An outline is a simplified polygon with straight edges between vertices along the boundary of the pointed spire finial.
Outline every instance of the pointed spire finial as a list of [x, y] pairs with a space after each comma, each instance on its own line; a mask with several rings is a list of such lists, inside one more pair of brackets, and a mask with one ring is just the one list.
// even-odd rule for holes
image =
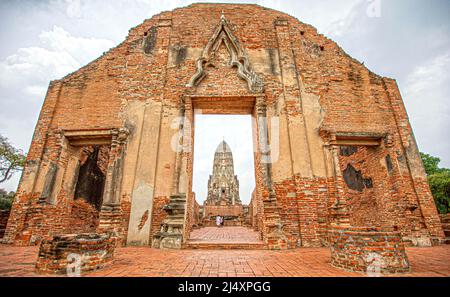
[[221, 20], [224, 21], [225, 21], [224, 11], [222, 8], [221, 16]]

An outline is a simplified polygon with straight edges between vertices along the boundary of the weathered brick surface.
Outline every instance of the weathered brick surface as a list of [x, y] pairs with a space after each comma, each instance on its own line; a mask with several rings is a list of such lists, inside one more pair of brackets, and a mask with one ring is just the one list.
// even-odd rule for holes
[[[172, 195], [183, 194], [187, 197], [183, 241], [187, 240], [196, 219], [197, 208], [192, 190], [193, 150], [183, 147], [193, 143], [195, 108], [207, 113], [253, 115], [253, 145], [258, 148], [268, 134], [273, 150], [268, 165], [265, 152], [255, 151], [255, 188], [252, 213], [252, 223], [268, 247], [277, 249], [327, 245], [327, 230], [331, 223], [330, 208], [338, 202], [348, 202], [350, 221], [354, 225], [396, 226], [407, 244], [428, 245], [443, 239], [444, 235], [429, 188], [405, 108], [395, 80], [375, 75], [361, 63], [350, 57], [334, 42], [318, 33], [316, 29], [284, 13], [254, 5], [200, 3], [158, 14], [130, 30], [126, 40], [86, 66], [50, 84], [35, 131], [21, 182], [16, 195], [5, 235], [5, 242], [27, 245], [58, 234], [92, 229], [96, 214], [73, 204], [81, 147], [99, 144], [108, 147], [108, 159], [98, 165], [105, 174], [105, 183], [97, 230], [114, 230], [123, 244], [130, 238], [134, 243], [149, 244], [166, 216], [162, 209]], [[372, 187], [354, 192], [345, 182], [343, 174], [349, 164], [372, 182]], [[339, 155], [339, 146], [358, 145], [358, 152], [349, 156]], [[174, 150], [174, 142], [183, 144], [182, 151]], [[189, 119], [182, 124], [176, 121], [179, 116]]]
[[249, 204], [248, 205], [248, 213], [246, 219], [246, 224], [257, 230], [257, 205], [255, 195], [255, 189], [252, 193], [251, 199]]
[[[59, 236], [55, 236], [50, 240], [45, 240], [41, 243], [36, 264], [36, 272], [42, 274], [66, 274], [69, 268], [79, 264], [79, 272], [83, 273], [105, 267], [107, 263], [112, 261], [115, 247], [115, 238], [107, 233], [103, 234], [93, 233], [82, 233], [80, 234], [70, 234]], [[79, 262], [74, 262], [74, 256], [79, 258]], [[73, 269], [69, 269], [69, 274], [77, 271]]]
[[68, 225], [70, 226], [70, 232], [75, 233], [84, 233], [95, 232], [98, 226], [99, 220], [99, 215], [97, 210], [90, 204], [83, 200], [79, 199], [73, 202], [69, 221]]
[[404, 273], [410, 271], [409, 263], [401, 237], [400, 233], [392, 229], [388, 229], [365, 227], [340, 227], [334, 226], [330, 229], [329, 234], [331, 253], [331, 263], [333, 266], [347, 270], [374, 273], [390, 274], [395, 273]]
[[444, 232], [445, 236], [444, 243], [446, 244], [450, 244], [450, 213], [446, 213], [448, 214], [440, 214], [440, 218]]
[[209, 205], [205, 204], [203, 208], [204, 216], [202, 219], [202, 224], [205, 226], [216, 226], [216, 216], [220, 215], [220, 216], [224, 217], [224, 225], [229, 226], [240, 226], [244, 224], [243, 205], [239, 204], [235, 205]]
[[[59, 155], [59, 159], [57, 169], [53, 171], [49, 169], [43, 178], [43, 192], [47, 193], [35, 193], [32, 198], [16, 195], [13, 207], [19, 211], [13, 211], [14, 215], [8, 222], [8, 227], [11, 231], [15, 231], [15, 236], [8, 238], [18, 245], [38, 244], [44, 239], [48, 239], [57, 234], [87, 232], [91, 232], [96, 230], [99, 224], [99, 211], [96, 206], [87, 202], [84, 197], [77, 197], [75, 191], [79, 174], [79, 169], [86, 161], [89, 154], [93, 151], [92, 146], [82, 146], [78, 147], [72, 146], [67, 148], [65, 153]], [[101, 146], [97, 163], [101, 171], [106, 171], [105, 166], [107, 162], [109, 153], [109, 148]], [[54, 188], [59, 185], [57, 179], [60, 179], [60, 185], [59, 194]], [[15, 230], [14, 225], [16, 222], [21, 224], [19, 229]], [[67, 170], [73, 170], [70, 172], [62, 172], [61, 167]], [[75, 165], [73, 166], [69, 165], [69, 160]]]
[[152, 236], [156, 234], [156, 233], [160, 231], [160, 226], [162, 221], [167, 217], [167, 213], [164, 211], [163, 207], [169, 203], [169, 197], [155, 197], [153, 208], [152, 223], [152, 229], [151, 227], [152, 232]]
[[3, 237], [6, 227], [10, 212], [10, 210], [0, 210], [0, 238]]
[[227, 205], [229, 206], [223, 205], [224, 206], [216, 205], [205, 205], [204, 208], [205, 216], [214, 216], [218, 215], [231, 216], [238, 216], [242, 215], [243, 211], [243, 206], [241, 205]]
[[193, 222], [192, 226], [194, 227], [199, 225], [200, 224], [201, 224], [200, 207], [200, 206], [196, 200], [194, 199], [193, 216]]

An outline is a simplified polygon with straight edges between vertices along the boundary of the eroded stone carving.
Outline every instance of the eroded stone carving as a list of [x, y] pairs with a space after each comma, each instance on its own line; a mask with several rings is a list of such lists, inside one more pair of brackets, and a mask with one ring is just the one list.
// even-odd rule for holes
[[230, 62], [230, 66], [237, 66], [237, 75], [246, 81], [251, 92], [262, 93], [264, 85], [262, 80], [256, 73], [251, 70], [247, 54], [241, 47], [238, 41], [232, 32], [223, 14], [222, 15], [220, 24], [204, 49], [201, 56], [197, 61], [197, 71], [191, 78], [187, 86], [192, 87], [197, 86], [206, 75], [205, 67], [223, 42], [231, 56]]

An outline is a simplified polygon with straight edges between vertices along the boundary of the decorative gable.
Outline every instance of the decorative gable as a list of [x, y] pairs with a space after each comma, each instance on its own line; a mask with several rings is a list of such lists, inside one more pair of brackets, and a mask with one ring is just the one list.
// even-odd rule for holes
[[206, 66], [212, 65], [213, 67], [216, 60], [223, 61], [223, 53], [224, 47], [229, 54], [228, 66], [237, 68], [237, 75], [248, 83], [248, 89], [252, 92], [259, 93], [263, 91], [264, 85], [262, 80], [256, 73], [251, 70], [248, 57], [245, 51], [241, 47], [237, 39], [233, 34], [223, 14], [222, 15], [220, 24], [204, 49], [201, 56], [197, 61], [197, 71], [191, 78], [187, 86], [192, 87], [197, 86], [207, 74], [205, 70]]

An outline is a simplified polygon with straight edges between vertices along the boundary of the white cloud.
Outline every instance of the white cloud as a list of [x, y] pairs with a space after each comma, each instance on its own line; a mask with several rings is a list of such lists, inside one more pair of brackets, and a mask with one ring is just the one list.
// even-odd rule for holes
[[409, 113], [410, 120], [420, 149], [435, 156], [441, 157], [442, 161], [441, 166], [450, 167], [450, 160], [447, 158], [450, 151], [450, 143], [448, 140], [448, 132], [450, 128], [450, 108], [448, 103], [448, 99], [450, 95], [450, 75], [448, 71], [450, 67], [450, 51], [426, 61], [423, 64], [416, 66], [413, 72], [407, 77], [404, 89], [404, 101]]
[[433, 90], [440, 90], [439, 86], [441, 86], [447, 82], [450, 77], [448, 70], [450, 65], [450, 52], [438, 56], [422, 65], [417, 66], [412, 73], [408, 76], [406, 81], [407, 83], [405, 90], [405, 95], [409, 96], [410, 95], [424, 94], [424, 92], [429, 92]]
[[80, 18], [82, 15], [81, 5], [81, 1], [79, 0], [66, 0], [67, 4], [67, 8], [66, 11], [67, 15], [71, 18]]
[[357, 26], [354, 26], [357, 19], [363, 14], [363, 9], [364, 5], [360, 0], [351, 2], [346, 6], [340, 6], [348, 9], [342, 10], [341, 11], [333, 15], [329, 18], [324, 19], [328, 22], [323, 25], [324, 34], [331, 36], [335, 38], [345, 35], [349, 30], [354, 30], [358, 28]]
[[[27, 151], [30, 143], [36, 121], [50, 80], [61, 78], [99, 56], [113, 46], [113, 42], [106, 39], [78, 37], [74, 36], [59, 26], [54, 26], [52, 30], [42, 31], [39, 35], [39, 44], [33, 46], [20, 48], [13, 54], [0, 61], [0, 132], [11, 140], [17, 147]], [[9, 190], [15, 190], [20, 176], [17, 175], [1, 186]]]
[[27, 86], [24, 88], [24, 92], [29, 95], [35, 97], [44, 97], [46, 93], [47, 89], [45, 86], [37, 85], [29, 85], [31, 86]]
[[[274, 8], [292, 15], [301, 21], [312, 25], [318, 29], [319, 33], [334, 36], [342, 34], [352, 26], [353, 22], [357, 15], [365, 12], [365, 10], [360, 8], [365, 6], [365, 0], [341, 0], [337, 1], [333, 0], [323, 0], [319, 1], [313, 0], [305, 0], [303, 1], [285, 1], [277, 7]], [[271, 8], [270, 1], [267, 2]]]
[[106, 50], [114, 46], [114, 42], [107, 39], [91, 38], [77, 37], [73, 36], [62, 28], [55, 25], [52, 31], [45, 31], [40, 34], [39, 38], [43, 45], [56, 53], [67, 54], [80, 64], [82, 65], [101, 55]]
[[19, 48], [15, 54], [9, 56], [4, 60], [0, 62], [0, 86], [3, 88], [11, 88], [12, 85], [31, 86], [35, 90], [40, 87], [46, 87], [50, 80], [60, 78], [69, 73], [79, 68], [100, 55], [106, 50], [113, 46], [113, 42], [105, 39], [86, 38], [73, 36], [62, 28], [58, 26], [54, 26], [52, 31], [42, 31], [39, 36], [40, 46], [36, 46], [24, 48]]
[[64, 51], [54, 51], [39, 47], [20, 48], [16, 53], [6, 58], [4, 61], [0, 62], [0, 82], [2, 87], [7, 87], [13, 85], [19, 84], [23, 85], [24, 82], [35, 84], [41, 84], [47, 82], [51, 79], [60, 77], [76, 69], [81, 65], [68, 53]]

